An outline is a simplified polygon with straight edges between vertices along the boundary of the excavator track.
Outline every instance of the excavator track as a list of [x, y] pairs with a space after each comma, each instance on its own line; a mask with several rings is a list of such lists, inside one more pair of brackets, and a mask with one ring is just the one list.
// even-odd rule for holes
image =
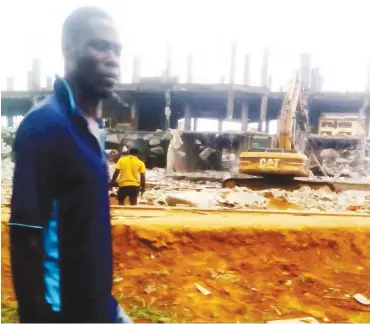
[[251, 177], [231, 177], [224, 180], [222, 184], [223, 188], [246, 187], [252, 190], [265, 190], [275, 188], [291, 191], [298, 190], [303, 187], [309, 187], [312, 189], [317, 190], [322, 188], [326, 188], [336, 193], [348, 190], [370, 191], [370, 182], [368, 183], [354, 182], [334, 180], [319, 179], [301, 178], [291, 178], [283, 176], [265, 177], [249, 176]]

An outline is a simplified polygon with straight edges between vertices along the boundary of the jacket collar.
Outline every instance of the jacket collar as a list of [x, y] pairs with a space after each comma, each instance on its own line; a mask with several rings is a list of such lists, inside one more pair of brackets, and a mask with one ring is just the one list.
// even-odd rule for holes
[[[54, 83], [54, 92], [57, 98], [63, 102], [67, 110], [67, 114], [72, 117], [75, 117], [79, 119], [83, 119], [86, 123], [86, 120], [82, 111], [77, 105], [71, 88], [67, 81], [63, 78], [56, 76], [56, 79]], [[98, 123], [100, 128], [103, 128], [103, 123], [102, 118], [95, 117]]]

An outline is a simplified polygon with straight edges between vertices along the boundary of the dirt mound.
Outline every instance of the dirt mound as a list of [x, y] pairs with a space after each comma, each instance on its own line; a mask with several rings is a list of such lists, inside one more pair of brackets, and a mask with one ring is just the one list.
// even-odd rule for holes
[[[237, 322], [264, 322], [268, 320], [312, 316], [320, 321], [341, 322], [370, 322], [370, 306], [361, 305], [352, 296], [358, 293], [370, 297], [370, 219], [366, 217], [331, 217], [275, 216], [247, 216], [242, 213], [235, 216], [216, 215], [196, 216], [179, 215], [174, 212], [174, 216], [121, 219], [113, 222], [114, 272], [114, 295], [136, 321], [149, 322]], [[13, 301], [9, 263], [7, 228], [2, 225], [2, 297]]]

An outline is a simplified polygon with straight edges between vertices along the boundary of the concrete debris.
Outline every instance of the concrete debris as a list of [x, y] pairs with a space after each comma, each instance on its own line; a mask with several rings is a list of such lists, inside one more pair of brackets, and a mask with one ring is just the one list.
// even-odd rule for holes
[[[141, 205], [189, 206], [200, 208], [265, 209], [274, 207], [269, 207], [274, 201], [285, 202], [290, 209], [307, 209], [312, 211], [355, 212], [370, 212], [370, 192], [353, 190], [344, 191], [339, 193], [331, 192], [327, 187], [316, 190], [307, 187], [291, 192], [275, 188], [267, 190], [255, 191], [246, 188], [222, 189], [221, 184], [223, 179], [229, 177], [231, 173], [210, 171], [202, 172], [185, 173], [177, 172], [169, 176], [167, 169], [153, 169], [147, 171], [147, 190], [140, 201]], [[2, 204], [10, 204], [12, 178], [14, 166], [10, 158], [3, 158], [1, 169], [2, 175]], [[110, 178], [116, 169], [113, 162], [109, 167]], [[151, 148], [158, 154], [163, 154], [162, 147], [155, 147]], [[177, 151], [180, 160], [184, 156]], [[114, 189], [110, 194], [115, 195]]]
[[360, 303], [360, 304], [367, 305], [367, 306], [370, 305], [370, 300], [361, 294], [355, 294], [353, 297], [356, 301]]
[[[360, 179], [364, 177], [369, 178], [369, 173], [363, 162], [361, 160], [361, 151], [358, 149], [351, 149], [335, 150], [331, 148], [329, 149], [324, 149], [320, 152], [314, 152], [319, 158], [323, 170], [327, 175], [336, 178], [334, 179], [345, 178]], [[310, 166], [311, 170], [313, 170], [315, 174], [322, 173], [314, 160], [315, 160], [312, 155], [310, 161]], [[366, 164], [370, 165], [370, 163]]]
[[193, 173], [193, 181], [190, 181], [191, 177], [178, 174], [174, 174], [171, 178], [167, 177], [165, 171], [158, 169], [148, 174], [148, 182], [153, 184], [155, 189], [148, 190], [144, 195], [142, 204], [176, 206], [185, 206], [201, 208], [266, 209], [273, 202], [277, 200], [281, 202], [285, 202], [290, 209], [307, 209], [312, 211], [365, 212], [370, 212], [370, 192], [351, 190], [338, 193], [332, 192], [326, 187], [316, 190], [304, 186], [300, 189], [292, 192], [275, 188], [267, 190], [253, 191], [247, 188], [222, 189], [220, 183], [212, 182], [208, 181], [213, 173]]
[[205, 161], [206, 160], [209, 158], [211, 154], [216, 152], [216, 150], [211, 148], [205, 148], [199, 155], [200, 158]]
[[14, 167], [14, 164], [9, 157], [5, 158], [2, 158], [1, 169], [1, 183], [2, 187], [1, 202], [2, 204], [6, 204], [10, 203], [11, 196], [12, 192], [12, 179]]
[[366, 195], [369, 195], [365, 192], [359, 191], [346, 191], [336, 194], [338, 193], [329, 192], [325, 189], [314, 190], [308, 187], [303, 187], [297, 191], [289, 192], [285, 192], [285, 198], [288, 203], [296, 205], [306, 209], [313, 209], [323, 211], [343, 211], [343, 212], [354, 209], [353, 206], [358, 206], [359, 210], [364, 204]]
[[158, 203], [173, 207], [178, 206], [184, 206], [200, 208], [214, 208], [219, 206], [215, 196], [215, 192], [211, 190], [205, 192], [204, 190], [200, 195], [198, 191], [191, 190], [193, 191], [189, 191], [175, 192], [176, 193], [169, 192], [159, 197], [157, 201]]
[[[252, 208], [263, 209], [268, 206], [269, 200], [267, 199], [260, 193], [252, 191], [246, 188], [234, 188], [236, 189], [225, 194], [225, 198], [228, 205], [232, 205], [237, 208]], [[247, 189], [240, 191], [238, 189]]]
[[167, 132], [162, 136], [162, 140], [165, 140], [170, 141], [172, 138], [172, 134], [171, 132]]
[[282, 190], [276, 189], [275, 188], [264, 192], [264, 196], [267, 198], [286, 198], [287, 194], [288, 193], [284, 190]]
[[156, 155], [161, 155], [165, 154], [165, 152], [163, 148], [161, 147], [153, 147], [155, 148], [151, 148], [150, 151], [152, 153]]
[[118, 135], [116, 134], [109, 134], [108, 136], [107, 134], [105, 141], [109, 143], [111, 143], [120, 144], [120, 140]]
[[153, 138], [149, 141], [149, 145], [152, 146], [157, 146], [161, 144], [161, 139], [159, 138]]
[[126, 146], [129, 148], [134, 148], [135, 146], [135, 142], [130, 140], [126, 142]]
[[153, 134], [149, 134], [143, 137], [145, 138], [142, 138], [146, 141], [149, 141], [156, 136]]
[[[123, 137], [128, 140], [132, 140], [134, 141], [138, 139], [139, 138], [138, 134], [128, 134]], [[121, 140], [123, 139], [121, 138], [120, 138]]]
[[179, 150], [183, 146], [183, 142], [180, 135], [181, 135], [180, 131], [173, 131], [173, 136], [169, 144], [167, 152], [167, 163], [166, 165], [168, 174], [171, 174], [175, 172], [180, 172], [184, 171], [185, 161], [184, 162], [185, 153]]
[[225, 170], [231, 170], [233, 173], [234, 169], [237, 173], [237, 169], [239, 168], [239, 160], [236, 155], [228, 150], [223, 150], [222, 153], [222, 169]]
[[212, 292], [208, 290], [199, 284], [195, 283], [194, 282], [194, 285], [202, 294], [206, 295], [206, 296], [211, 294]]
[[153, 292], [157, 291], [157, 289], [155, 285], [148, 284], [145, 288], [145, 290], [144, 288], [145, 293], [150, 294]]

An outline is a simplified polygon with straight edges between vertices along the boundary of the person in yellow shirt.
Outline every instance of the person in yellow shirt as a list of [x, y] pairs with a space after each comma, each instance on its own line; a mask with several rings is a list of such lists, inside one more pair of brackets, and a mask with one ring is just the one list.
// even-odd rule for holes
[[131, 148], [127, 156], [123, 156], [117, 161], [111, 183], [113, 187], [117, 182], [119, 187], [118, 192], [118, 201], [119, 205], [123, 205], [126, 197], [129, 197], [130, 205], [137, 205], [137, 201], [139, 193], [144, 193], [145, 189], [145, 175], [146, 169], [145, 164], [138, 158], [140, 151], [135, 148]]

